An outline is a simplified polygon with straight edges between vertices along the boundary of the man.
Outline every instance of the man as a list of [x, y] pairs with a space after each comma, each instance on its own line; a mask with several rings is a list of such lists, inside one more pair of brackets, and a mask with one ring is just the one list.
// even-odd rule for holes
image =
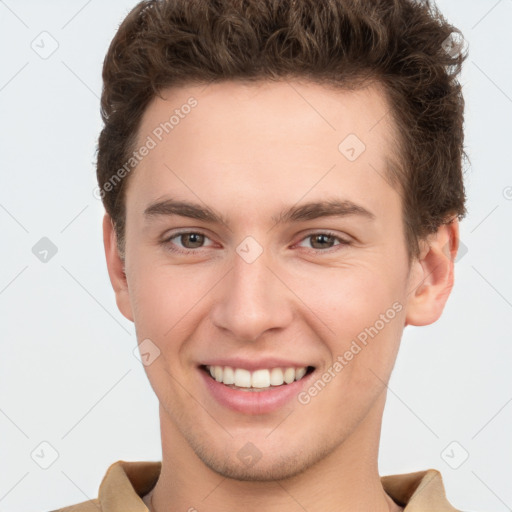
[[162, 462], [117, 462], [108, 469], [96, 499], [61, 510], [220, 511], [451, 511], [438, 470], [380, 477], [377, 466], [380, 432], [387, 387], [405, 325], [428, 325], [439, 319], [453, 285], [453, 267], [458, 245], [458, 223], [465, 213], [461, 160], [463, 153], [463, 99], [457, 78], [463, 59], [452, 36], [457, 32], [430, 3], [407, 0], [172, 0], [142, 2], [129, 13], [112, 41], [103, 67], [102, 115], [105, 124], [98, 143], [98, 188], [106, 210], [103, 225], [107, 267], [120, 312], [134, 323], [141, 355], [151, 385], [160, 402]]

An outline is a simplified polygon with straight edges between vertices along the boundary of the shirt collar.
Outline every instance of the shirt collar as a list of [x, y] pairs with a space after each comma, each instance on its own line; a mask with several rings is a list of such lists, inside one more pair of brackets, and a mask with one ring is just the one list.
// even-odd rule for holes
[[448, 502], [443, 483], [441, 473], [433, 468], [429, 470], [405, 474], [390, 475], [381, 477], [381, 482], [386, 493], [390, 496], [400, 505], [405, 507], [405, 512], [430, 512], [434, 510], [437, 512], [457, 512], [457, 510]]
[[[129, 462], [121, 460], [111, 465], [108, 469], [101, 483], [98, 498], [103, 512], [125, 512], [129, 510], [133, 512], [147, 512], [147, 508], [141, 498], [153, 488], [159, 476], [161, 468], [161, 462], [145, 461], [137, 461]], [[405, 474], [382, 476], [381, 481], [385, 492], [398, 504], [405, 507], [405, 512], [430, 512], [434, 510], [438, 512], [457, 512], [447, 500], [440, 472], [434, 469], [430, 469], [425, 471]]]
[[100, 485], [98, 496], [102, 512], [126, 512], [128, 509], [131, 512], [149, 512], [141, 497], [148, 493], [156, 483], [160, 473], [161, 467], [161, 462], [143, 461], [139, 461], [129, 462], [120, 460], [110, 466], [107, 471]]

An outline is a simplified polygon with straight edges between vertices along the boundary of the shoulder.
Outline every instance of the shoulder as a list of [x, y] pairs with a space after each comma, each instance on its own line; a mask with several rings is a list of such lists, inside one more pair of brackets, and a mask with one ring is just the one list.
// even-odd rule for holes
[[127, 512], [131, 510], [148, 511], [141, 499], [155, 484], [160, 474], [161, 462], [149, 461], [129, 461], [119, 460], [109, 466], [101, 482], [96, 498], [57, 509], [49, 512], [99, 512], [103, 510]]
[[102, 509], [98, 499], [93, 499], [87, 501], [68, 506], [51, 511], [49, 512], [97, 512]]

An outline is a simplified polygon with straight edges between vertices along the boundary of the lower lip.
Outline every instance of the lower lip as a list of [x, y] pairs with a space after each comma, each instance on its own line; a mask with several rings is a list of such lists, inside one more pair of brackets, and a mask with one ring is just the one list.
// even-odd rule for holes
[[235, 411], [251, 415], [256, 415], [270, 413], [279, 409], [296, 397], [305, 386], [310, 377], [314, 372], [310, 373], [299, 380], [289, 384], [284, 384], [265, 391], [243, 391], [231, 388], [215, 380], [203, 369], [199, 368], [199, 372], [202, 376], [207, 388], [219, 404]]

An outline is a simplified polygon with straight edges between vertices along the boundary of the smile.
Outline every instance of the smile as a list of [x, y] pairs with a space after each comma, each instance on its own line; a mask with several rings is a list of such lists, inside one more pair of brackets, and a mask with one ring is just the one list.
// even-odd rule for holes
[[301, 367], [297, 368], [291, 367], [283, 368], [277, 367], [269, 369], [259, 369], [252, 372], [243, 368], [235, 368], [228, 366], [208, 366], [204, 366], [214, 380], [229, 387], [246, 391], [257, 391], [268, 390], [272, 388], [290, 384], [303, 378], [313, 367]]
[[263, 415], [278, 411], [288, 404], [295, 402], [299, 394], [314, 376], [315, 370], [314, 366], [295, 366], [260, 368], [255, 367], [252, 371], [246, 368], [238, 368], [234, 366], [208, 365], [201, 365], [197, 368], [205, 386], [206, 400], [213, 399], [220, 406], [231, 410], [235, 412], [250, 415]]

